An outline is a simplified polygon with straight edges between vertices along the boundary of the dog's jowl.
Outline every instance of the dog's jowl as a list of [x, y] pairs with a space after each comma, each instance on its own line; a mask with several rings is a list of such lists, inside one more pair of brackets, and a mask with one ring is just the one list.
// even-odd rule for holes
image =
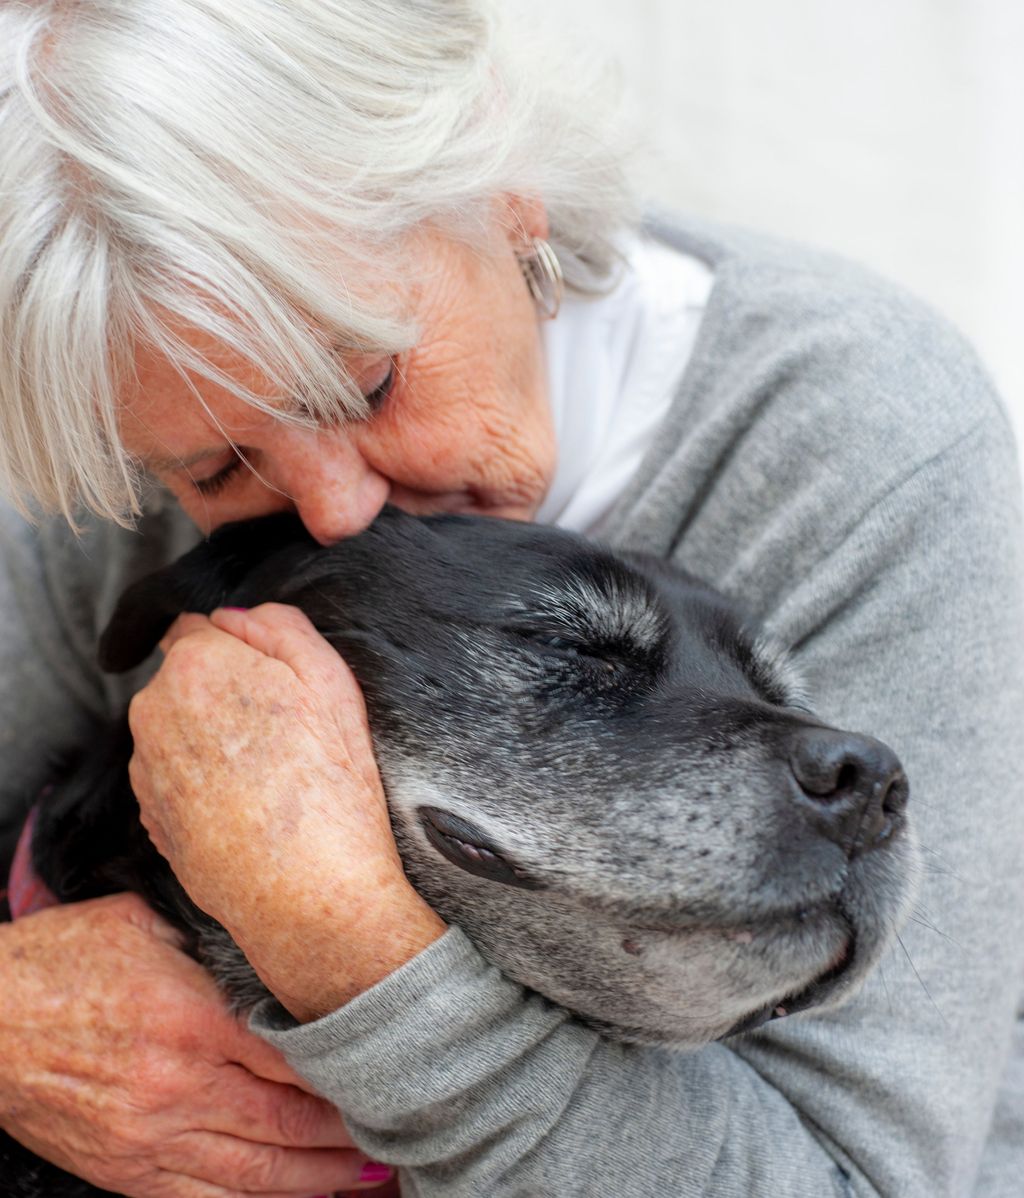
[[[310, 539], [295, 516], [279, 516], [225, 527], [178, 562], [126, 591], [104, 635], [100, 659], [107, 669], [126, 670], [146, 658], [177, 613], [274, 601], [298, 605], [351, 665], [364, 692], [396, 839], [409, 879], [447, 921], [458, 924], [503, 973], [552, 999], [607, 1035], [687, 1049], [801, 1011], [839, 1003], [858, 988], [905, 914], [915, 857], [906, 815], [907, 783], [895, 752], [875, 739], [827, 726], [814, 716], [785, 659], [723, 594], [654, 558], [598, 547], [573, 534], [516, 522], [456, 516], [413, 518], [388, 508], [366, 532], [325, 549]], [[147, 839], [128, 786], [129, 733], [123, 720], [53, 790], [38, 811], [33, 850], [37, 871], [61, 900], [79, 899], [126, 888], [137, 890], [187, 933], [192, 951], [211, 968], [237, 1005], [248, 1006], [266, 993], [226, 934], [191, 904]]]

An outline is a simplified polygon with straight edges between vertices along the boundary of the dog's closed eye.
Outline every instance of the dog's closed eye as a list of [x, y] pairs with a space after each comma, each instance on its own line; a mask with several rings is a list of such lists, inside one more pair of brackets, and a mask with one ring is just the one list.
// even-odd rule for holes
[[610, 673], [620, 672], [628, 668], [628, 664], [619, 648], [591, 644], [541, 630], [528, 630], [519, 628], [514, 630], [514, 634], [525, 642], [537, 652], [570, 661], [579, 661], [594, 665]]

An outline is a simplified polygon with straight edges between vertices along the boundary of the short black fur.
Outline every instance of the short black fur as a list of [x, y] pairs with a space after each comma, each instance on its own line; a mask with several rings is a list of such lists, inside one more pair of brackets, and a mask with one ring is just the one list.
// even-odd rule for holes
[[[669, 874], [655, 872], [634, 891], [579, 891], [579, 864], [537, 855], [529, 838], [512, 845], [487, 828], [500, 823], [502, 797], [561, 779], [592, 788], [593, 811], [567, 797], [554, 814], [581, 839], [605, 835], [605, 817], [633, 787], [640, 797], [659, 781], [639, 828], [660, 827], [668, 848], [677, 832], [666, 823], [695, 790], [685, 770], [717, 783], [738, 748], [778, 786], [778, 800], [766, 814], [767, 833], [794, 855], [793, 880], [785, 892], [771, 879], [742, 897], [744, 919], [827, 901], [824, 877], [846, 879], [850, 849], [793, 790], [785, 746], [807, 728], [819, 729], [778, 657], [766, 651], [738, 605], [698, 580], [646, 555], [611, 552], [570, 533], [515, 522], [452, 516], [416, 519], [388, 508], [365, 533], [326, 549], [313, 542], [295, 516], [283, 515], [223, 527], [183, 559], [126, 590], [100, 642], [100, 662], [109, 671], [126, 671], [146, 659], [178, 613], [275, 601], [298, 605], [351, 665], [364, 692], [400, 850], [413, 884], [512, 976], [545, 991], [526, 965], [517, 971], [518, 932], [510, 925], [511, 958], [485, 934], [516, 892], [528, 903], [566, 901], [583, 918], [638, 925], [648, 935], [661, 924], [682, 930], [724, 917], [713, 900], [694, 893], [683, 907], [669, 883], [680, 851], [667, 852]], [[122, 718], [72, 764], [39, 806], [32, 854], [37, 872], [63, 902], [128, 890], [137, 892], [184, 934], [187, 951], [211, 968], [237, 1007], [245, 1009], [265, 993], [222, 929], [191, 902], [145, 834], [127, 778], [132, 738]], [[23, 1198], [85, 1198], [101, 1194], [0, 1137], [0, 1170], [7, 1194]], [[393, 801], [412, 762], [426, 782], [451, 761], [464, 792], [460, 815], [420, 801], [397, 812]], [[607, 979], [598, 969], [593, 1010], [556, 989], [550, 995], [601, 1029], [646, 1043], [663, 1038], [643, 1010], [611, 1023], [602, 1006]], [[710, 785], [682, 835], [694, 839], [705, 816], [715, 852], [730, 848]], [[880, 845], [879, 860], [899, 844], [905, 791], [894, 766], [889, 839]], [[772, 1015], [750, 1003], [743, 1016], [751, 1027]], [[604, 862], [631, 849], [599, 839]], [[828, 935], [848, 920], [849, 900], [840, 919], [829, 914]], [[877, 869], [864, 883], [884, 892]], [[703, 1038], [727, 1033], [732, 1019]], [[803, 1005], [822, 997], [812, 987]], [[893, 882], [893, 906], [903, 894]]]

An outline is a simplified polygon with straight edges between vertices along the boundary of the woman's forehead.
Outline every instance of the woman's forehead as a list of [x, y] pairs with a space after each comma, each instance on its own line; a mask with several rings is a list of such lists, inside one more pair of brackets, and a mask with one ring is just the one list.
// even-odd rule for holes
[[242, 441], [273, 420], [273, 416], [246, 403], [204, 380], [197, 396], [179, 381], [177, 388], [164, 390], [157, 388], [123, 404], [118, 415], [122, 441], [127, 452], [148, 470], [156, 472], [193, 466], [206, 458], [221, 454], [229, 443]]
[[[226, 433], [232, 440], [273, 418], [240, 398], [227, 387], [202, 374], [179, 366], [158, 348], [142, 344], [136, 348], [132, 370], [120, 395], [119, 426], [126, 450], [150, 467], [192, 458], [204, 448], [224, 447]], [[272, 402], [277, 394], [267, 375], [243, 355], [205, 331], [181, 327], [174, 332], [195, 354], [245, 392]]]
[[[221, 392], [230, 396], [230, 391], [202, 373], [172, 359], [162, 347], [141, 343], [135, 349], [133, 357], [133, 377], [129, 378], [122, 400], [127, 403], [147, 403], [168, 396], [182, 395], [194, 388], [202, 394]], [[251, 359], [205, 330], [184, 327], [175, 330], [173, 335], [182, 347], [182, 359], [187, 355], [209, 367], [209, 373], [222, 375], [234, 385], [258, 397], [272, 399], [275, 391], [266, 371]]]

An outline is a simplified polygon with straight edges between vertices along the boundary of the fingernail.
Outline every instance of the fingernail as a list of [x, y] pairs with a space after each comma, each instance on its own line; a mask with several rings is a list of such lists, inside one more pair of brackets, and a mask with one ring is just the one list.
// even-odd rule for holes
[[361, 1182], [379, 1182], [388, 1180], [393, 1177], [394, 1173], [392, 1168], [384, 1164], [376, 1162], [369, 1161], [362, 1169], [358, 1179]]

